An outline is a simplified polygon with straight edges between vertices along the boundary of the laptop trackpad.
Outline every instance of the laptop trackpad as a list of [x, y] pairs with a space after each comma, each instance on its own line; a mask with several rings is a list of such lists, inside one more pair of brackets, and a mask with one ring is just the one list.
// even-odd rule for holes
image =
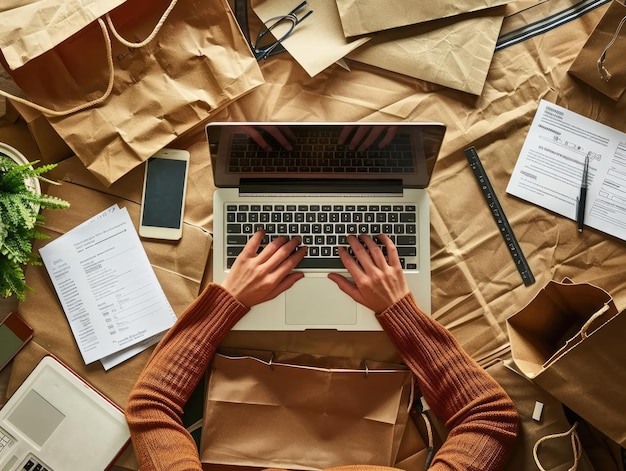
[[357, 323], [357, 303], [339, 289], [334, 282], [324, 277], [306, 277], [300, 280], [286, 292], [286, 324], [291, 325], [307, 325], [311, 326], [320, 325], [352, 325]]

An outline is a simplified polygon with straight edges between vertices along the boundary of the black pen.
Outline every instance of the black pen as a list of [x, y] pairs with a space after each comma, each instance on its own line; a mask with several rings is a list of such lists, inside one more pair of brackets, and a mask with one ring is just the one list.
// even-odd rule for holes
[[581, 232], [583, 231], [584, 219], [585, 208], [586, 202], [586, 197], [588, 185], [588, 179], [589, 159], [590, 161], [589, 153], [586, 154], [584, 165], [582, 179], [580, 189], [579, 197], [577, 200], [577, 217], [578, 231]]

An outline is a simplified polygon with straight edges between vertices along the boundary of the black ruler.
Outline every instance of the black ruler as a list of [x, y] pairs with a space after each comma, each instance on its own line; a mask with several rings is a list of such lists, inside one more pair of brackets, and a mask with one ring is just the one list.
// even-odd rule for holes
[[534, 283], [535, 279], [525, 257], [509, 223], [482, 164], [475, 148], [471, 147], [464, 151], [465, 155], [476, 178], [496, 223], [520, 274], [525, 285], [528, 286]]

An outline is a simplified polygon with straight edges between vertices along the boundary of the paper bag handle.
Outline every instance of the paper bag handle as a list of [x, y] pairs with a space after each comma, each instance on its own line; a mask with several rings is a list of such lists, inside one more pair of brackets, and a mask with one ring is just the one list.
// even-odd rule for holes
[[586, 336], [588, 336], [587, 332], [591, 324], [604, 313], [609, 309], [609, 305], [605, 303], [605, 305], [590, 317], [583, 325], [580, 330], [581, 335], [583, 339], [588, 337]]
[[[102, 96], [67, 110], [56, 110], [45, 107], [25, 99], [0, 90], [0, 95], [30, 107], [50, 116], [66, 116], [97, 105], [104, 102], [110, 95], [112, 91], [114, 83], [114, 67], [112, 53], [111, 39], [104, 21], [100, 17], [97, 20], [105, 40], [108, 73], [109, 77], [107, 88]], [[108, 25], [116, 39], [125, 46], [133, 48], [138, 48], [146, 45], [156, 36], [174, 7], [178, 0], [171, 0], [170, 4], [163, 14], [151, 33], [147, 38], [140, 42], [134, 43], [128, 41], [119, 34], [115, 28], [109, 14], [105, 15]]]
[[113, 88], [114, 80], [114, 67], [113, 62], [111, 41], [105, 24], [103, 20], [98, 18], [98, 23], [102, 31], [105, 42], [107, 58], [107, 63], [109, 78], [107, 88], [101, 97], [67, 110], [56, 110], [45, 107], [32, 102], [25, 99], [0, 90], [0, 95], [35, 109], [45, 114], [52, 116], [65, 116], [102, 103], [108, 98]]
[[539, 439], [535, 444], [533, 448], [533, 456], [537, 466], [540, 471], [546, 471], [546, 470], [541, 463], [538, 456], [538, 448], [543, 442], [548, 440], [570, 436], [574, 458], [573, 465], [567, 471], [576, 471], [582, 454], [582, 449], [579, 437], [576, 429], [579, 422], [575, 422], [573, 426], [566, 432], [547, 435]]
[[120, 35], [116, 29], [110, 17], [110, 15], [108, 12], [105, 16], [108, 25], [112, 33], [117, 40], [122, 44], [128, 47], [133, 48], [137, 48], [142, 47], [148, 44], [158, 33], [169, 15], [176, 4], [178, 0], [171, 0], [170, 4], [161, 17], [148, 37], [142, 41], [134, 43], [127, 40]]
[[597, 61], [597, 65], [600, 75], [603, 80], [607, 82], [611, 79], [612, 75], [605, 67], [606, 55], [608, 50], [616, 41], [623, 26], [626, 21], [626, 15], [621, 20], [617, 27], [613, 37], [605, 47]]

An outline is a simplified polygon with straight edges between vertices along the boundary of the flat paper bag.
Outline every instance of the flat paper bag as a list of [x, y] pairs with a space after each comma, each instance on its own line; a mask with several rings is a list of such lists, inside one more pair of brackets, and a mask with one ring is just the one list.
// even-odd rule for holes
[[413, 0], [336, 0], [344, 33], [346, 37], [362, 35], [404, 26], [417, 24], [439, 19], [452, 17], [465, 13], [478, 11], [510, 3], [514, 0], [468, 0], [461, 2], [447, 1], [431, 2], [426, 5], [417, 3]]
[[372, 40], [347, 56], [350, 59], [475, 95], [481, 95], [491, 63], [495, 46], [504, 18], [504, 9], [496, 8], [477, 15], [471, 14], [449, 19], [396, 29], [392, 31], [377, 33]]
[[205, 463], [290, 469], [318, 469], [356, 463], [393, 466], [408, 417], [408, 408], [412, 385], [411, 372], [402, 365], [363, 364], [355, 360], [320, 356], [264, 352], [256, 352], [251, 355], [216, 354], [207, 389], [201, 448], [201, 460]]
[[590, 36], [569, 69], [569, 73], [616, 101], [618, 101], [626, 88], [626, 64], [623, 59], [626, 55], [626, 28], [623, 24], [626, 18], [626, 6], [618, 0], [613, 0], [611, 4]]
[[614, 441], [622, 446], [626, 445], [626, 368], [626, 350], [623, 344], [623, 338], [626, 331], [626, 315], [618, 312], [610, 295], [600, 288], [586, 283], [572, 283], [569, 279], [561, 283], [550, 281], [525, 308], [507, 319], [507, 327], [510, 339], [512, 357], [520, 371]]
[[134, 44], [156, 35], [142, 47], [129, 47], [118, 40], [100, 18], [54, 48], [9, 73], [32, 102], [57, 111], [44, 113], [54, 128], [89, 170], [105, 185], [110, 185], [181, 135], [203, 125], [214, 113], [263, 83], [262, 73], [225, 0], [213, 0], [198, 2], [191, 0], [145, 2], [141, 0], [128, 0], [110, 12], [111, 22], [122, 37]]

